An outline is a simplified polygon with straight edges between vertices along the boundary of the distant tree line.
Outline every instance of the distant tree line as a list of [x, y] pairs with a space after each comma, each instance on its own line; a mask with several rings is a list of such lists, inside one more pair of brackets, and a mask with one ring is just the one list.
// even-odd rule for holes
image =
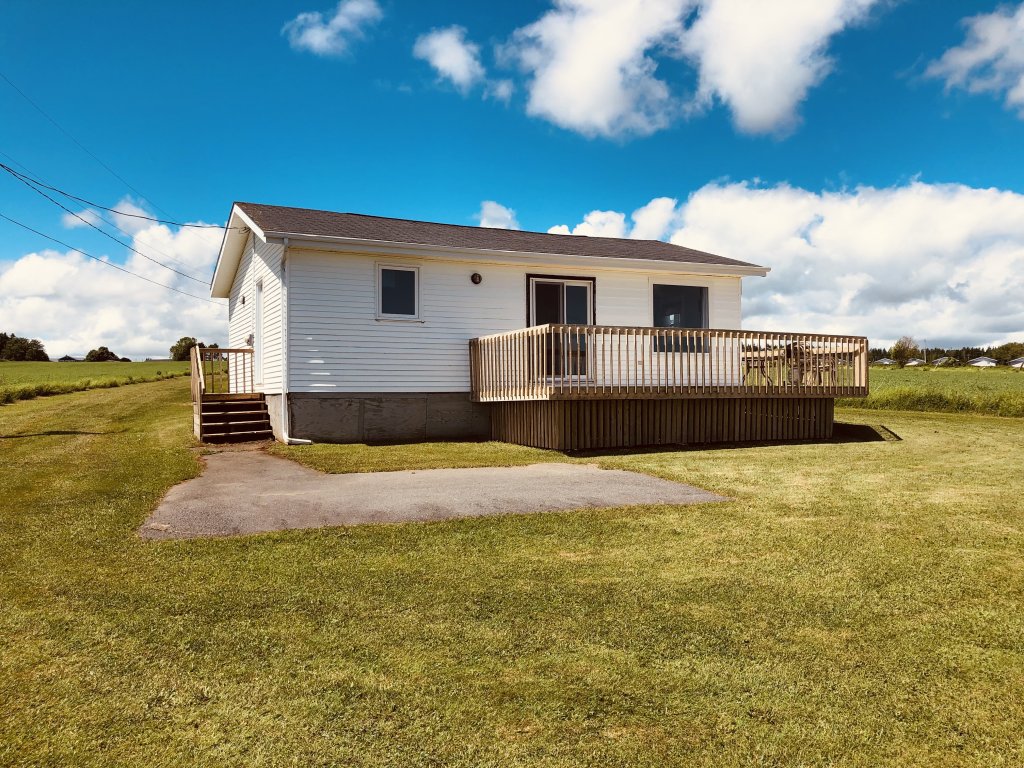
[[169, 349], [172, 361], [188, 361], [190, 358], [190, 351], [192, 347], [211, 348], [219, 348], [218, 343], [206, 344], [193, 337], [182, 337]]
[[893, 359], [897, 364], [902, 365], [914, 358], [925, 359], [930, 362], [943, 357], [948, 357], [957, 364], [965, 364], [970, 360], [983, 356], [990, 357], [1003, 364], [1024, 356], [1024, 342], [1011, 342], [997, 346], [948, 348], [936, 347], [922, 347], [911, 337], [903, 336], [890, 348], [881, 348], [873, 347], [869, 349], [869, 360], [873, 362], [885, 358]]
[[49, 361], [49, 358], [41, 341], [17, 336], [18, 335], [0, 332], [0, 360], [11, 361]]
[[130, 362], [130, 358], [124, 357], [119, 357], [105, 346], [101, 346], [88, 352], [85, 358], [85, 362]]
[[[21, 337], [0, 331], [0, 360], [7, 361], [32, 361], [47, 362], [51, 360], [40, 340]], [[130, 358], [118, 356], [106, 346], [99, 346], [98, 348], [90, 350], [84, 359], [87, 362], [130, 362]]]

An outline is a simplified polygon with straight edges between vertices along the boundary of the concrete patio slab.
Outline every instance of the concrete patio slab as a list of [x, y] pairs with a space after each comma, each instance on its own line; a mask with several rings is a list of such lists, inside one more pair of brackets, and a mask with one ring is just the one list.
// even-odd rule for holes
[[207, 467], [201, 476], [173, 487], [138, 532], [145, 539], [173, 539], [241, 535], [269, 531], [378, 523], [396, 523], [587, 508], [599, 508], [643, 504], [688, 504], [721, 501], [725, 498], [697, 488], [632, 472], [602, 469], [587, 465], [553, 463], [514, 467], [450, 469], [325, 475], [290, 461], [257, 451], [216, 453], [205, 457]]

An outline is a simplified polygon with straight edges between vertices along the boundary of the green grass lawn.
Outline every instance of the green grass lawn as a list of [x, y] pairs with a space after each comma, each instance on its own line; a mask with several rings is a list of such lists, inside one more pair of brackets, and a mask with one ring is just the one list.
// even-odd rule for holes
[[0, 361], [0, 404], [41, 396], [79, 391], [95, 388], [113, 387], [143, 381], [152, 381], [173, 376], [187, 375], [190, 369], [188, 362], [112, 362], [102, 363], [16, 362]]
[[973, 412], [1016, 417], [1024, 416], [1024, 372], [1003, 367], [991, 369], [965, 367], [947, 368], [894, 368], [872, 367], [869, 374], [870, 394], [866, 400], [847, 399], [843, 404], [856, 407], [887, 410], [912, 410], [950, 412]]
[[[144, 544], [135, 531], [167, 487], [200, 471], [191, 444], [187, 380], [177, 379], [116, 390], [99, 390], [15, 403], [0, 413], [0, 765], [664, 766], [669, 765], [1018, 765], [1024, 762], [1024, 567], [1020, 481], [1024, 473], [1024, 420], [961, 414], [842, 412], [846, 420], [883, 423], [904, 438], [899, 442], [813, 444], [644, 453], [596, 458], [602, 465], [646, 471], [724, 493], [731, 502], [687, 507], [660, 506], [274, 534], [235, 539]], [[441, 448], [349, 449], [352, 467], [394, 466], [404, 456], [437, 463]], [[548, 453], [484, 445], [501, 464], [550, 458]], [[479, 445], [448, 445], [455, 461], [470, 461]]]

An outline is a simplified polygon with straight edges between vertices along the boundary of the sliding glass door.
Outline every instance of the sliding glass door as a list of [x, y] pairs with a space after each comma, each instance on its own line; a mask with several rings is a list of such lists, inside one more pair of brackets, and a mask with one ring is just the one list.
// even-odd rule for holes
[[[530, 277], [528, 288], [529, 319], [530, 325], [557, 324], [592, 325], [594, 316], [594, 279]], [[587, 375], [587, 338], [584, 332], [567, 330], [562, 333], [547, 337], [545, 353], [545, 372], [546, 376]]]

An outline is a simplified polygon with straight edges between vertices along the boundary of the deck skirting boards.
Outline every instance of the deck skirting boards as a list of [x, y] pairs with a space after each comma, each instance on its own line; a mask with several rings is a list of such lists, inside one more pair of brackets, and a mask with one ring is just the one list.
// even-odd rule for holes
[[530, 401], [491, 403], [491, 439], [535, 447], [559, 450], [593, 450], [657, 445], [825, 439], [832, 437], [835, 401], [831, 398], [729, 398], [725, 399], [642, 399]]

